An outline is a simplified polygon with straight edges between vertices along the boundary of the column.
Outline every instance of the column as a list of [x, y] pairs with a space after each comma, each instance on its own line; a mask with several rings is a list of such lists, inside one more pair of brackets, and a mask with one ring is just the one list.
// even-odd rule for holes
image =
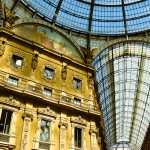
[[29, 116], [26, 114], [23, 115], [24, 119], [23, 128], [22, 137], [21, 146], [21, 150], [29, 150], [28, 146], [29, 144], [30, 134], [30, 130], [31, 122], [33, 117], [31, 116]]
[[60, 133], [60, 147], [59, 145], [60, 149], [61, 150], [66, 150], [66, 131], [68, 126], [67, 123], [63, 123], [61, 122], [59, 123]]

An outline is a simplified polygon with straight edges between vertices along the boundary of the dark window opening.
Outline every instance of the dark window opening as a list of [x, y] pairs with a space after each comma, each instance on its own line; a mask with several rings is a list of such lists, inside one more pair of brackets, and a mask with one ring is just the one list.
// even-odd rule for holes
[[10, 125], [11, 121], [12, 112], [8, 110], [3, 109], [1, 114], [0, 125], [0, 132], [2, 133], [9, 134]]
[[14, 55], [13, 54], [12, 59], [11, 65], [17, 68], [21, 68], [22, 66], [23, 58], [22, 58], [18, 56]]
[[82, 147], [82, 129], [75, 127], [75, 131], [74, 135], [75, 141], [75, 147], [80, 148]]

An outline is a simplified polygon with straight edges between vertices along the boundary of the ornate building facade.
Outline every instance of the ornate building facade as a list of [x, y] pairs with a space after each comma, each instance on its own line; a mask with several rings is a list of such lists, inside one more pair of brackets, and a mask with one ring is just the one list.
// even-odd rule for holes
[[91, 58], [89, 52], [82, 51], [63, 33], [47, 25], [43, 22], [35, 23], [32, 19], [27, 21], [26, 23], [21, 22], [13, 26], [14, 22], [18, 19], [10, 9], [2, 2], [1, 8], [1, 12], [5, 14], [5, 19], [1, 20], [0, 37], [0, 107], [0, 150], [78, 150], [100, 150], [105, 149], [106, 146], [103, 126], [102, 115], [98, 101], [98, 96], [96, 87], [95, 74], [94, 69], [91, 65]]

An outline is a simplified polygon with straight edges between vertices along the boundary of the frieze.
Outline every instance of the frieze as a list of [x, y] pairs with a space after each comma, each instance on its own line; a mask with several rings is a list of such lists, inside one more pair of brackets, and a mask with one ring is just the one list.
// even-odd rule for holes
[[79, 116], [75, 118], [71, 118], [70, 120], [73, 124], [74, 123], [86, 126], [87, 124], [87, 122], [80, 116]]
[[150, 42], [150, 38], [144, 37], [129, 37], [128, 40], [125, 38], [119, 38], [108, 42], [104, 44], [100, 47], [98, 48], [100, 49], [95, 49], [93, 53], [94, 59], [98, 56], [98, 54], [104, 50], [108, 47], [115, 44], [122, 42], [138, 41], [149, 42]]

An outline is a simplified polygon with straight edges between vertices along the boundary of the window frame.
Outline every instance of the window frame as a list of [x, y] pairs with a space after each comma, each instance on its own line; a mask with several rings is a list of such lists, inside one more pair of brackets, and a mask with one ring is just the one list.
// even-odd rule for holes
[[[11, 112], [11, 116], [9, 116], [10, 117], [10, 121], [9, 121], [9, 129], [8, 129], [8, 132], [6, 133], [6, 128], [8, 128], [6, 127], [7, 125], [3, 125], [3, 126], [5, 126], [5, 127], [3, 127], [3, 131], [2, 132], [0, 131], [1, 134], [7, 134], [8, 135], [10, 134], [11, 122], [12, 122], [12, 115], [13, 115], [13, 111], [8, 109], [9, 109], [3, 108], [0, 110], [0, 123], [1, 123], [2, 114], [4, 109], [6, 112]], [[6, 120], [8, 119], [6, 119], [4, 120], [4, 124], [7, 122]], [[4, 129], [5, 129], [5, 132], [4, 132]], [[6, 118], [6, 116], [5, 117]], [[0, 124], [0, 125], [2, 125]], [[5, 121], [6, 121], [6, 122]]]
[[[80, 149], [84, 148], [83, 147], [83, 128], [76, 126], [74, 128], [74, 147]], [[81, 144], [79, 147], [78, 143], [76, 146], [76, 132], [75, 134], [76, 130], [76, 129], [80, 129], [81, 135], [80, 139], [81, 138], [80, 144]], [[77, 143], [79, 142], [78, 140]]]
[[[72, 117], [70, 120], [71, 124], [71, 135], [72, 133], [71, 138], [72, 136], [71, 144], [70, 148], [72, 149], [76, 149], [81, 150], [85, 149], [85, 128], [86, 130], [87, 122], [80, 116], [76, 117]], [[81, 129], [82, 134], [81, 137], [81, 147], [76, 147], [75, 142], [75, 128]]]
[[[43, 72], [43, 77], [48, 80], [52, 80], [50, 81], [54, 80], [55, 74], [55, 70], [52, 68], [45, 66]], [[49, 77], [45, 75], [45, 72], [48, 71], [52, 73], [52, 78]]]
[[[47, 106], [46, 108], [38, 108], [37, 115], [38, 120], [37, 124], [36, 137], [35, 139], [34, 137], [33, 143], [34, 141], [33, 148], [34, 149], [44, 149], [41, 146], [41, 145], [45, 147], [46, 147], [46, 149], [51, 146], [55, 145], [54, 141], [53, 143], [54, 139], [54, 134], [51, 134], [54, 132], [52, 132], [54, 129], [54, 120], [56, 119], [56, 115], [54, 111], [49, 108], [51, 107]], [[50, 125], [49, 132], [49, 140], [47, 141], [40, 141], [41, 124], [42, 119], [43, 120], [49, 121]]]
[[[82, 80], [81, 79], [77, 77], [73, 77], [72, 81], [73, 87], [74, 89], [78, 90], [82, 90], [83, 86], [82, 84]], [[75, 84], [81, 84], [77, 87]], [[76, 82], [77, 83], [75, 83], [75, 82]]]
[[[7, 80], [7, 84], [14, 87], [18, 87], [19, 83], [19, 79], [15, 77], [11, 76], [8, 76]], [[18, 81], [16, 82], [17, 84], [12, 83], [12, 81], [11, 80]], [[12, 79], [10, 80], [8, 79]]]
[[[21, 69], [23, 65], [23, 57], [19, 56], [15, 54], [12, 54], [11, 65], [16, 68]], [[21, 65], [20, 66], [16, 64], [16, 62], [17, 60], [21, 60]], [[19, 58], [20, 58], [21, 59], [19, 59]]]
[[[52, 93], [54, 92], [50, 89], [45, 87], [43, 89], [42, 95], [43, 93], [43, 96], [48, 98], [52, 98]], [[49, 91], [50, 93], [50, 95], [49, 95], [45, 93], [44, 95], [44, 91], [48, 91], [47, 92]]]

